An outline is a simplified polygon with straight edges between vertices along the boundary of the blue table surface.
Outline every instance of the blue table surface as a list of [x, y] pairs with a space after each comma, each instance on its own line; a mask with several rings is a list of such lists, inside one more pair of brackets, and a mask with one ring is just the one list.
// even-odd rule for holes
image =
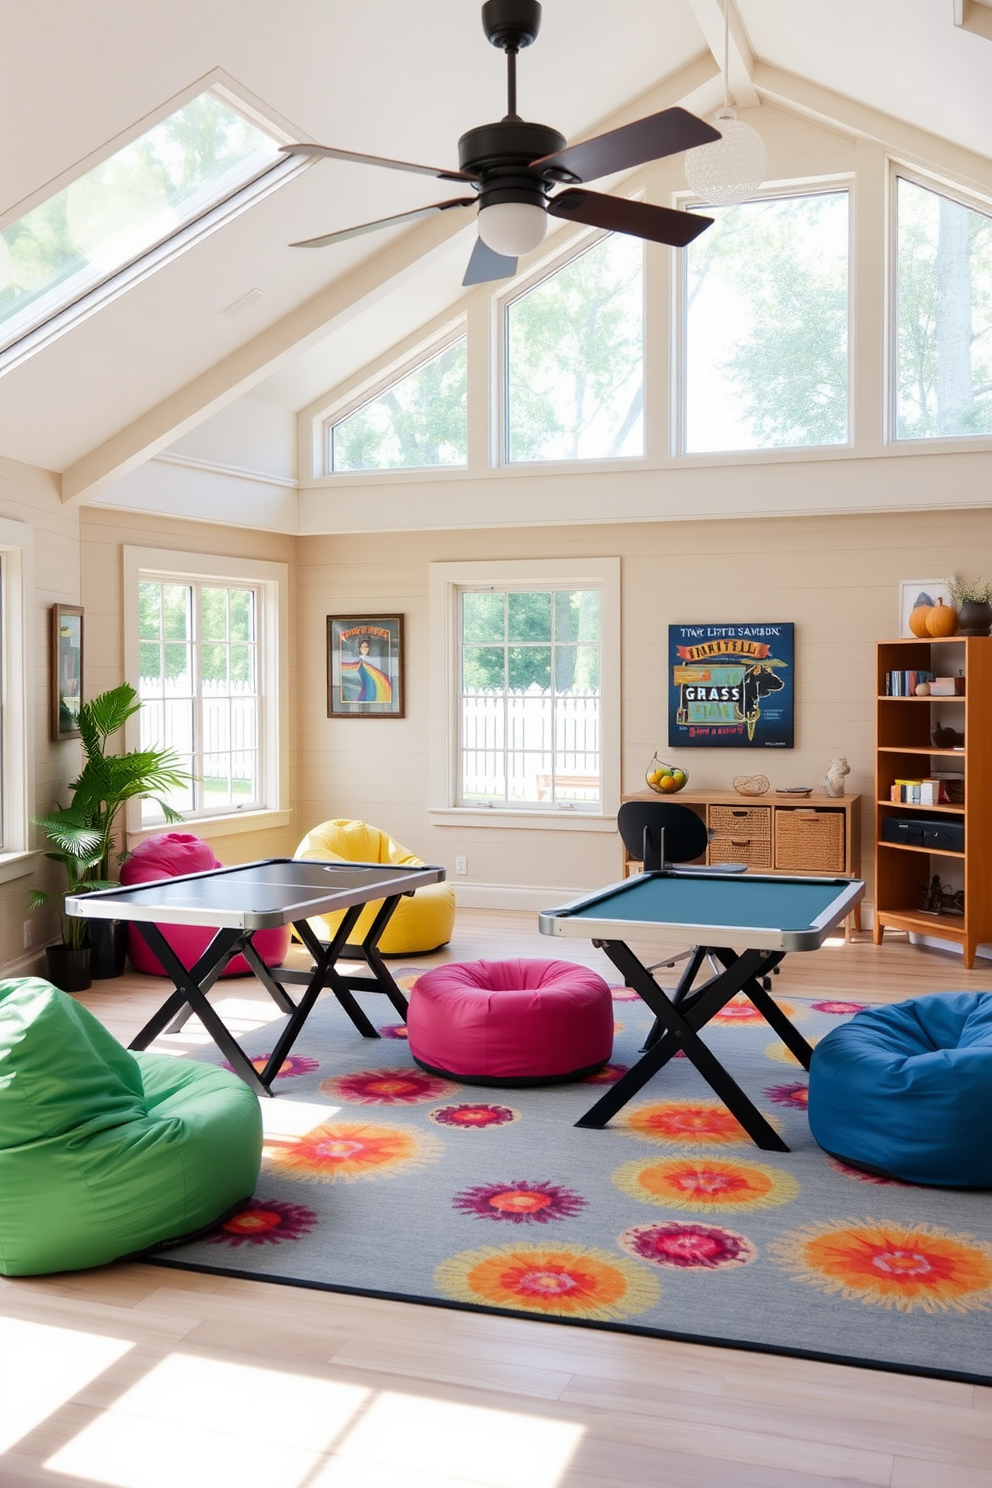
[[702, 874], [684, 878], [663, 876], [635, 880], [604, 896], [592, 896], [589, 902], [570, 911], [578, 918], [672, 924], [726, 926], [795, 931], [808, 929], [849, 886], [847, 881], [806, 882], [735, 878], [709, 878]]

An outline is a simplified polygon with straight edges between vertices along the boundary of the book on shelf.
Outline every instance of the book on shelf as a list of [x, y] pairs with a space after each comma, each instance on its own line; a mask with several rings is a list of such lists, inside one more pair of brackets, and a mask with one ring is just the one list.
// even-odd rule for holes
[[932, 777], [927, 779], [913, 780], [897, 779], [890, 788], [890, 798], [894, 803], [927, 805], [950, 804], [950, 799], [945, 781]]
[[923, 670], [900, 670], [887, 672], [885, 680], [885, 696], [910, 697], [915, 695], [917, 686], [922, 683], [931, 684], [935, 677], [934, 672]]
[[963, 697], [965, 693], [965, 678], [961, 676], [953, 676], [947, 677], [935, 676], [930, 681], [930, 695], [934, 697]]

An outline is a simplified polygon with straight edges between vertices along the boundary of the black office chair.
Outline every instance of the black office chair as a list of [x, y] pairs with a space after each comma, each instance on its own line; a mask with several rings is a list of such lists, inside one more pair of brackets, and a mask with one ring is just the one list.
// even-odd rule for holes
[[688, 806], [660, 801], [629, 801], [622, 804], [618, 813], [617, 824], [623, 843], [630, 856], [641, 861], [645, 872], [656, 872], [673, 865], [691, 863], [705, 854], [709, 834], [702, 818]]
[[[707, 874], [743, 873], [747, 871], [747, 863], [725, 863], [709, 866], [695, 866], [694, 861], [704, 855], [711, 834], [700, 816], [688, 806], [659, 800], [655, 801], [630, 801], [622, 804], [618, 813], [617, 826], [628, 855], [641, 861], [644, 873], [659, 872], [670, 867], [692, 865], [691, 871]], [[698, 958], [698, 947], [692, 948], [652, 964], [646, 968], [650, 972]], [[644, 1048], [648, 1047], [658, 1038], [659, 1030], [657, 1023], [649, 1035]], [[676, 1000], [687, 995], [690, 987], [682, 986]], [[711, 970], [716, 974], [720, 969], [709, 956]], [[768, 991], [771, 985], [765, 977], [763, 984]]]

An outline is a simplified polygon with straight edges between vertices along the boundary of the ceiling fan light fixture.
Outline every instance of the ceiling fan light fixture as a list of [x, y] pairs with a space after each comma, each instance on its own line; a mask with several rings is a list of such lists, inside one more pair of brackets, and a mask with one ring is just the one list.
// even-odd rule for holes
[[506, 201], [480, 207], [478, 215], [478, 233], [483, 242], [496, 253], [509, 257], [519, 257], [538, 247], [544, 239], [547, 231], [547, 215], [544, 207], [530, 202]]
[[685, 170], [687, 182], [696, 195], [706, 204], [721, 205], [737, 204], [754, 195], [766, 177], [768, 165], [767, 150], [761, 135], [750, 126], [738, 121], [734, 108], [724, 107], [715, 115], [715, 123], [721, 134], [721, 139], [690, 149], [685, 156]]

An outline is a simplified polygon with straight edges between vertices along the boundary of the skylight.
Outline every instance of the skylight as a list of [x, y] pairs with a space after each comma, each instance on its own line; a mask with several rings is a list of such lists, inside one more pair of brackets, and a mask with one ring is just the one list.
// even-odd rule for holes
[[10, 345], [167, 240], [279, 162], [278, 142], [212, 91], [202, 93], [0, 232], [0, 350]]

